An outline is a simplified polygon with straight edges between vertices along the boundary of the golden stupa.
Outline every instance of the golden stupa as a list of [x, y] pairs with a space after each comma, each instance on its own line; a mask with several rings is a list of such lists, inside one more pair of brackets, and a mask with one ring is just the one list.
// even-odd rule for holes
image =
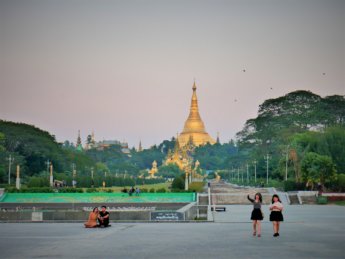
[[206, 132], [204, 124], [200, 116], [198, 106], [198, 102], [196, 92], [196, 86], [195, 81], [192, 88], [193, 92], [191, 102], [190, 112], [188, 117], [184, 125], [184, 128], [182, 132], [178, 137], [179, 145], [182, 147], [192, 142], [196, 146], [207, 144], [207, 143], [214, 144], [217, 142]]

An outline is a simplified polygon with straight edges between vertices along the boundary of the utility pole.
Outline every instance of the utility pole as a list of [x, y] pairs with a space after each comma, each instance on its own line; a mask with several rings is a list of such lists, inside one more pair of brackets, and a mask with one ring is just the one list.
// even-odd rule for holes
[[8, 158], [5, 159], [9, 161], [8, 177], [8, 185], [10, 185], [11, 181], [10, 182], [11, 172], [11, 168], [12, 164], [14, 161], [14, 157], [11, 156], [11, 153]]
[[257, 176], [255, 175], [257, 175], [256, 170], [257, 161], [255, 159], [254, 161], [254, 170], [255, 178], [255, 182], [256, 184], [256, 180]]
[[76, 167], [75, 163], [72, 163], [72, 186], [75, 187], [76, 187], [76, 179], [75, 181], [76, 175]]
[[93, 172], [94, 168], [92, 166], [91, 169], [91, 188], [94, 188], [94, 170]]
[[248, 163], [246, 164], [247, 170], [247, 183], [249, 183], [249, 167]]
[[285, 176], [285, 181], [287, 181], [288, 175], [288, 165], [289, 153], [289, 149], [290, 145], [287, 146], [286, 155], [286, 161]]
[[45, 163], [47, 166], [47, 174], [49, 177], [49, 169], [50, 163], [49, 158]]
[[266, 161], [266, 170], [267, 168], [266, 177], [266, 182], [268, 186], [268, 182], [269, 168], [269, 161], [270, 157], [268, 153], [265, 157]]

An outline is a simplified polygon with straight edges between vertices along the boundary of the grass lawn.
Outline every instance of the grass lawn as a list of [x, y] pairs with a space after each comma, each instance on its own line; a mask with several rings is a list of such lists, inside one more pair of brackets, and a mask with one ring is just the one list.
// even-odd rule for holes
[[337, 201], [333, 203], [336, 205], [345, 206], [345, 201]]
[[[169, 191], [169, 187], [171, 186], [171, 182], [165, 182], [167, 183], [150, 184], [141, 185], [137, 185], [134, 187], [139, 187], [141, 189], [147, 189], [148, 191], [153, 188], [156, 190], [158, 189], [165, 188], [168, 193]], [[122, 192], [120, 191], [124, 189], [124, 187], [111, 187], [111, 190], [112, 188], [114, 192]], [[128, 190], [132, 187], [130, 186], [126, 186], [127, 190]]]

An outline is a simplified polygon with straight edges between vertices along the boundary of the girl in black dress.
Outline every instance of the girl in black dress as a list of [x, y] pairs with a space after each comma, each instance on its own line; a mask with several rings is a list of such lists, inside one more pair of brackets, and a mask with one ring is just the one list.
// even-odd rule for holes
[[270, 221], [272, 221], [273, 225], [274, 235], [272, 236], [276, 237], [279, 236], [279, 232], [280, 222], [283, 221], [283, 216], [282, 214], [283, 206], [277, 194], [274, 194], [272, 197], [272, 204], [271, 204], [269, 209], [271, 210], [270, 219]]
[[261, 209], [262, 200], [262, 196], [261, 193], [256, 193], [253, 200], [252, 198], [251, 200], [248, 193], [247, 199], [253, 203], [253, 210], [251, 214], [251, 220], [253, 220], [253, 236], [256, 236], [256, 233], [258, 237], [261, 237], [261, 220], [263, 220], [263, 215]]

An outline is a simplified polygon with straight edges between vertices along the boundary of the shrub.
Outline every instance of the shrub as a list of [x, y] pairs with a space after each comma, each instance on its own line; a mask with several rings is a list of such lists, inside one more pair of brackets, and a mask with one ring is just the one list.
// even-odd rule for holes
[[166, 189], [164, 188], [159, 188], [161, 189], [157, 189], [156, 192], [157, 193], [166, 193]]
[[105, 193], [112, 193], [113, 191], [113, 189], [109, 188], [103, 188], [101, 191]]
[[55, 190], [49, 187], [40, 187], [26, 188], [22, 188], [19, 190], [18, 191], [15, 187], [11, 187], [6, 189], [6, 192], [11, 193], [53, 193], [54, 191]]
[[58, 191], [61, 193], [83, 193], [83, 189], [81, 188], [72, 188], [69, 187], [65, 188], [60, 188]]
[[5, 190], [5, 192], [10, 193], [17, 193], [22, 191], [18, 190], [14, 187], [6, 187]]
[[302, 183], [298, 183], [293, 180], [288, 180], [284, 182], [284, 190], [285, 192], [292, 191], [303, 190], [305, 189], [305, 185]]
[[29, 179], [28, 186], [29, 188], [34, 187], [49, 187], [50, 183], [49, 185], [49, 180], [45, 178], [41, 177], [30, 177]]
[[190, 191], [199, 192], [203, 192], [203, 188], [205, 183], [203, 182], [192, 182], [191, 185], [190, 183], [188, 188]]
[[185, 186], [185, 181], [183, 177], [177, 177], [173, 180], [172, 185], [172, 189], [177, 189], [184, 190]]
[[148, 191], [148, 189], [147, 188], [144, 188], [140, 189], [140, 192], [143, 193], [147, 193]]
[[87, 188], [86, 191], [88, 193], [94, 193], [99, 191], [95, 188]]
[[334, 190], [340, 192], [344, 192], [345, 190], [345, 174], [338, 174], [337, 176], [337, 180], [334, 182], [333, 187]]
[[155, 189], [153, 188], [152, 188], [148, 191], [151, 193], [155, 193]]

